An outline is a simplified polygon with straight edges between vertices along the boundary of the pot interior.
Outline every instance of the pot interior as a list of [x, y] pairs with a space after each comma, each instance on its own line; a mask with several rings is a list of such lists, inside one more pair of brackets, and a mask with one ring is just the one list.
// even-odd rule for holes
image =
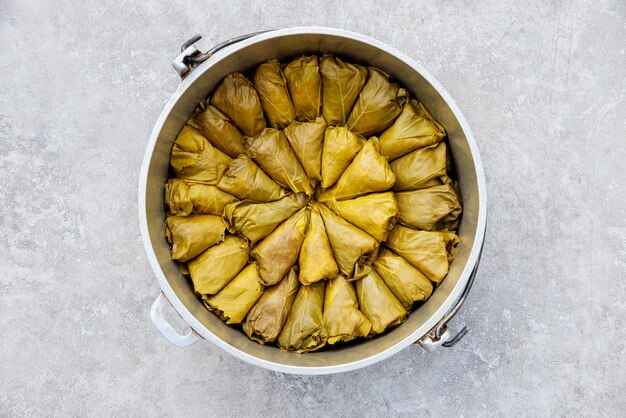
[[[149, 162], [146, 183], [145, 207], [149, 240], [164, 277], [160, 277], [165, 293], [172, 299], [172, 291], [184, 308], [178, 312], [204, 337], [217, 343], [227, 350], [241, 358], [272, 369], [305, 373], [322, 373], [356, 368], [387, 357], [426, 334], [451, 307], [465, 285], [472, 266], [468, 266], [468, 261], [477, 243], [479, 216], [479, 186], [475, 159], [460, 121], [461, 117], [454, 105], [448, 104], [440, 87], [435, 87], [408, 59], [389, 51], [388, 47], [363, 37], [343, 31], [310, 29], [306, 30], [282, 30], [259, 36], [227, 48], [217, 53], [193, 72], [184, 82], [168, 104], [155, 128], [156, 141]], [[412, 96], [420, 99], [433, 115], [446, 128], [449, 147], [456, 167], [459, 191], [463, 204], [463, 213], [458, 232], [460, 239], [457, 254], [447, 277], [428, 301], [411, 313], [405, 323], [393, 330], [375, 338], [328, 350], [300, 355], [282, 351], [272, 346], [262, 346], [248, 339], [239, 329], [227, 325], [205, 308], [186, 279], [179, 271], [177, 263], [171, 260], [169, 246], [165, 237], [164, 184], [169, 176], [169, 154], [177, 134], [198, 105], [229, 72], [246, 71], [269, 59], [278, 58], [283, 62], [292, 57], [310, 53], [338, 55], [348, 61], [378, 67], [389, 74], [410, 92]]]

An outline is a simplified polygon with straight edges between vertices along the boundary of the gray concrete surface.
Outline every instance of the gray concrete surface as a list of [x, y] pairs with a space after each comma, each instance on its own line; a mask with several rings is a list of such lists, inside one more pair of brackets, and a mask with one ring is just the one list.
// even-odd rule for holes
[[[624, 416], [626, 412], [626, 173], [626, 3], [620, 0], [530, 1], [414, 1], [374, 2], [321, 0], [294, 6], [295, 2], [125, 2], [0, 0], [0, 307], [0, 416], [253, 416]], [[136, 196], [139, 169], [153, 123], [179, 80], [169, 65], [181, 42], [194, 33], [204, 34], [203, 47], [252, 30], [298, 25], [327, 25], [357, 31], [393, 45], [424, 64], [452, 93], [472, 126], [484, 159], [489, 191], [489, 226], [482, 266], [469, 301], [454, 323], [473, 330], [456, 348], [429, 354], [414, 346], [373, 367], [342, 375], [313, 377], [283, 375], [244, 364], [205, 342], [183, 350], [172, 346], [153, 328], [147, 312], [159, 289], [145, 257], [138, 226]]]

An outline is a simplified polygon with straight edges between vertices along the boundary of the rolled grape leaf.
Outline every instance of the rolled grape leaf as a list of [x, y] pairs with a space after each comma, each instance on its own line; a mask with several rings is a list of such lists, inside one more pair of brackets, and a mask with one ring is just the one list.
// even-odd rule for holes
[[388, 239], [385, 245], [401, 256], [435, 283], [440, 283], [447, 275], [450, 263], [453, 259], [456, 251], [455, 247], [459, 240], [457, 235], [453, 232], [443, 231], [439, 232], [421, 231], [398, 225], [396, 225], [389, 235]]
[[330, 56], [323, 56], [320, 61], [320, 70], [322, 78], [322, 96], [323, 100], [322, 111], [325, 119], [329, 125], [344, 125], [346, 122], [353, 106], [366, 81], [368, 74], [367, 68], [354, 64], [347, 63], [336, 57]]
[[223, 240], [225, 232], [225, 227], [221, 217], [212, 215], [190, 215], [185, 217], [179, 216], [168, 216], [166, 220], [166, 236], [172, 247], [171, 251], [173, 260], [186, 261], [195, 257], [208, 248]]
[[460, 201], [450, 181], [445, 184], [413, 191], [396, 193], [399, 211], [399, 222], [404, 225], [428, 231], [437, 230], [454, 229], [462, 210]]
[[389, 328], [398, 325], [404, 321], [407, 313], [404, 307], [391, 291], [377, 272], [372, 270], [369, 274], [356, 282], [356, 291], [361, 312], [367, 317], [371, 324], [370, 336], [382, 333]]
[[378, 139], [372, 136], [365, 144], [341, 176], [335, 185], [321, 193], [318, 198], [320, 202], [325, 202], [332, 199], [341, 200], [351, 199], [371, 193], [385, 191], [391, 188], [395, 183], [395, 176], [389, 165], [386, 158], [380, 154]]
[[321, 168], [322, 172], [322, 180], [321, 184], [322, 188], [328, 188], [334, 184], [359, 152], [362, 148], [366, 141], [363, 137], [354, 134], [344, 127], [329, 127], [325, 131], [323, 147]]
[[241, 272], [220, 291], [216, 294], [205, 299], [204, 302], [208, 309], [213, 311], [228, 324], [238, 324], [242, 322], [252, 307], [262, 295], [265, 287], [259, 282], [257, 268], [252, 264], [248, 264]]
[[268, 176], [245, 154], [241, 154], [230, 162], [217, 187], [235, 196], [240, 199], [246, 199], [258, 202], [269, 202], [277, 200], [285, 196], [286, 192], [275, 182]]
[[229, 194], [221, 190], [215, 186], [198, 183], [181, 179], [170, 179], [166, 185], [165, 201], [169, 209], [169, 213], [174, 215], [185, 216], [191, 213], [221, 215], [226, 204], [234, 202], [238, 200], [235, 196]]
[[328, 238], [336, 261], [341, 273], [345, 275], [348, 280], [355, 280], [369, 273], [371, 269], [371, 265], [376, 257], [379, 244], [377, 240], [332, 212], [326, 206], [319, 204], [315, 204], [312, 211], [318, 211], [324, 222]]
[[374, 193], [353, 199], [340, 201], [332, 200], [327, 202], [327, 206], [335, 213], [375, 238], [379, 241], [385, 241], [390, 231], [395, 224], [398, 213], [398, 207], [393, 192], [386, 192], [384, 193]]
[[325, 279], [331, 279], [335, 277], [339, 274], [338, 266], [334, 258], [333, 252], [330, 246], [324, 223], [318, 211], [314, 210], [310, 214], [310, 219], [309, 226], [300, 251], [299, 260], [300, 272], [299, 277], [302, 284], [307, 285]]
[[344, 342], [352, 340], [358, 337], [364, 337], [368, 336], [371, 330], [371, 323], [359, 309], [356, 292], [353, 283], [349, 282], [343, 276], [340, 276], [328, 282], [326, 286], [323, 317], [328, 336], [328, 344], [334, 344], [342, 341]]
[[231, 160], [231, 158], [214, 147], [201, 135], [188, 127], [184, 126], [176, 139], [171, 152], [170, 161], [172, 167], [177, 177], [206, 183], [207, 184], [217, 184]]
[[288, 127], [284, 129], [284, 133], [294, 153], [304, 169], [310, 181], [318, 181], [322, 179], [321, 174], [321, 168], [322, 154], [325, 130], [327, 126], [323, 118], [319, 117], [315, 122], [304, 122], [294, 121]]
[[280, 185], [290, 189], [296, 193], [303, 192], [310, 196], [313, 194], [313, 189], [304, 169], [291, 149], [288, 141], [283, 132], [272, 128], [267, 128], [255, 137], [248, 137], [244, 138], [244, 147], [248, 155], [274, 180]]
[[188, 267], [188, 263], [184, 262], [179, 262], [179, 269], [180, 273], [186, 276], [190, 275], [189, 269]]
[[392, 161], [417, 149], [435, 144], [441, 141], [445, 136], [444, 128], [437, 122], [432, 117], [421, 103], [413, 99], [405, 104], [401, 113], [391, 127], [383, 132], [380, 137], [382, 154]]
[[266, 288], [264, 293], [249, 312], [243, 325], [243, 329], [249, 338], [262, 344], [274, 342], [280, 333], [291, 309], [300, 285], [296, 269], [292, 268], [288, 273], [277, 285]]
[[228, 226], [229, 233], [238, 233], [249, 240], [252, 245], [267, 236], [281, 223], [307, 204], [308, 198], [303, 194], [298, 194], [290, 194], [283, 198], [277, 201], [265, 203], [255, 203], [251, 201], [242, 201], [229, 204], [225, 206], [223, 214], [223, 220]]
[[281, 224], [270, 234], [254, 248], [249, 257], [257, 263], [261, 283], [265, 285], [270, 286], [279, 282], [297, 261], [301, 246], [304, 239], [309, 220], [309, 213], [308, 209], [304, 208]]
[[217, 293], [235, 277], [243, 268], [247, 263], [249, 254], [251, 249], [245, 239], [228, 234], [222, 242], [211, 247], [195, 258], [191, 259], [187, 264], [188, 269], [193, 283], [195, 292], [202, 295], [212, 295]]
[[398, 85], [389, 81], [389, 76], [381, 70], [374, 68], [368, 67], [369, 77], [358, 97], [350, 114], [346, 125], [350, 130], [356, 134], [368, 137], [383, 131], [391, 125], [395, 119], [401, 112], [403, 104], [407, 99], [405, 90], [398, 87]]
[[205, 137], [211, 144], [222, 152], [235, 159], [239, 154], [243, 153], [242, 134], [236, 126], [221, 112], [214, 106], [210, 105], [204, 100], [194, 115], [187, 123], [187, 125]]
[[258, 66], [254, 74], [253, 84], [259, 96], [265, 115], [268, 119], [270, 124], [273, 128], [282, 129], [289, 125], [295, 118], [295, 110], [290, 98], [285, 79], [281, 70], [280, 63], [275, 59], [266, 62]]
[[319, 69], [317, 56], [303, 56], [292, 61], [284, 67], [283, 72], [286, 79], [290, 96], [296, 112], [297, 119], [301, 121], [315, 121], [320, 114], [321, 98], [321, 79]]
[[324, 346], [327, 340], [327, 335], [323, 319], [323, 307], [325, 292], [325, 282], [320, 282], [305, 286], [300, 287], [283, 328], [277, 340], [278, 346], [282, 349], [299, 353], [314, 351]]
[[408, 191], [431, 187], [441, 184], [447, 172], [447, 155], [445, 141], [434, 145], [418, 149], [390, 163], [390, 167], [396, 176], [396, 181], [394, 187], [394, 191]]
[[245, 136], [253, 136], [261, 132], [267, 126], [264, 118], [262, 105], [258, 95], [251, 83], [240, 73], [231, 73], [225, 77], [215, 90], [211, 99], [211, 103], [226, 115], [241, 131]]
[[382, 248], [373, 266], [376, 271], [382, 278], [391, 291], [408, 311], [411, 308], [414, 302], [427, 300], [431, 295], [433, 291], [433, 284], [425, 275], [415, 268], [403, 258], [395, 254], [386, 248]]

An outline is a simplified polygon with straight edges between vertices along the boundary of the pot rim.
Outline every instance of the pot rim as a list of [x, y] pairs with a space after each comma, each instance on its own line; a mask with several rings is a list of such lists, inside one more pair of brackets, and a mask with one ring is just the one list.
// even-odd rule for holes
[[[227, 47], [217, 52], [191, 72], [180, 84], [167, 103], [156, 121], [149, 141], [147, 144], [139, 178], [138, 199], [138, 209], [142, 239], [149, 262], [163, 292], [176, 311], [189, 326], [202, 337], [229, 353], [246, 362], [272, 370], [288, 373], [308, 375], [337, 373], [354, 370], [371, 365], [388, 358], [417, 341], [429, 332], [446, 314], [460, 297], [467, 284], [471, 274], [478, 263], [486, 229], [486, 185], [484, 171], [477, 144], [468, 123], [455, 102], [444, 87], [425, 69], [418, 63], [397, 49], [370, 37], [346, 30], [327, 27], [312, 26], [280, 29], [257, 35]], [[226, 56], [260, 42], [285, 36], [302, 34], [325, 35], [346, 38], [364, 43], [393, 55], [404, 62], [423, 77], [440, 95], [453, 113], [465, 135], [474, 162], [478, 189], [478, 217], [474, 240], [470, 254], [457, 283], [444, 302], [426, 322], [412, 333], [394, 345], [369, 357], [343, 364], [326, 366], [301, 366], [278, 363], [259, 358], [242, 351], [219, 338], [205, 327], [184, 305], [169, 284], [162, 270], [150, 241], [146, 208], [146, 190], [150, 163], [160, 131], [175, 105], [186, 90], [192, 85], [195, 80]]]

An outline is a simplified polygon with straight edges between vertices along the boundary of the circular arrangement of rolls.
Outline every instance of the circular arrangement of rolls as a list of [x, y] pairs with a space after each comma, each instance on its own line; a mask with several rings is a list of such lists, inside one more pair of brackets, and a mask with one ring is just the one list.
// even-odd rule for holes
[[451, 172], [444, 127], [434, 120], [423, 104], [379, 69], [348, 63], [335, 56], [301, 56], [286, 64], [271, 59], [247, 74], [233, 73], [226, 76], [183, 127], [172, 148], [170, 162], [174, 176], [165, 184], [166, 232], [172, 255], [207, 308], [229, 324], [239, 324], [248, 337], [262, 344], [274, 344], [285, 350], [301, 353], [339, 345], [357, 338], [370, 338], [402, 323], [409, 312], [428, 299], [447, 274], [459, 240], [455, 232], [462, 209]]

